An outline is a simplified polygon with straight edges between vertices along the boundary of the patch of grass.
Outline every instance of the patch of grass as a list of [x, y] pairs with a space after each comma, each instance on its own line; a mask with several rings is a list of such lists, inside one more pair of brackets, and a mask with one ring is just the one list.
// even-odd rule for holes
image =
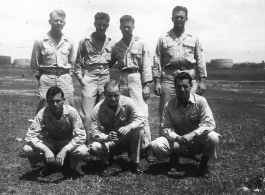
[[[128, 161], [125, 161], [116, 156], [114, 160], [114, 165], [107, 169], [107, 175], [103, 177], [100, 174], [99, 160], [95, 159], [80, 163], [78, 169], [83, 175], [72, 179], [63, 169], [61, 174], [59, 170], [43, 179], [39, 180], [38, 175], [41, 168], [31, 169], [27, 161], [17, 156], [26, 142], [17, 142], [15, 138], [24, 138], [29, 124], [26, 119], [34, 117], [37, 101], [37, 96], [24, 96], [20, 94], [0, 94], [1, 101], [0, 114], [0, 194], [93, 194], [203, 194], [243, 194], [236, 190], [242, 185], [249, 187], [250, 189], [263, 188], [259, 182], [259, 178], [264, 177], [265, 163], [265, 158], [264, 147], [265, 143], [264, 124], [264, 93], [265, 89], [264, 85], [257, 82], [251, 83], [230, 82], [224, 83], [218, 83], [210, 82], [205, 96], [212, 110], [216, 121], [217, 127], [216, 131], [222, 135], [218, 153], [218, 159], [210, 162], [210, 169], [213, 176], [209, 179], [203, 179], [198, 177], [197, 170], [198, 163], [192, 160], [182, 158], [179, 168], [180, 174], [174, 177], [167, 175], [169, 164], [168, 160], [163, 162], [148, 163], [141, 159], [141, 165], [145, 168], [145, 173], [140, 175], [130, 174]], [[149, 121], [152, 133], [152, 139], [158, 137], [159, 120], [158, 113], [158, 102], [159, 98], [152, 93], [148, 101], [150, 114]], [[20, 89], [37, 89], [36, 82], [32, 82], [26, 87], [13, 80], [11, 87], [15, 87], [20, 86]], [[80, 97], [81, 90], [79, 83], [74, 79], [75, 91], [75, 96]], [[21, 75], [20, 71], [11, 72], [12, 76]], [[76, 98], [75, 104], [78, 109], [80, 99]], [[28, 72], [28, 79], [35, 79]], [[1, 78], [6, 77], [2, 73]], [[265, 193], [263, 190], [260, 194]]]

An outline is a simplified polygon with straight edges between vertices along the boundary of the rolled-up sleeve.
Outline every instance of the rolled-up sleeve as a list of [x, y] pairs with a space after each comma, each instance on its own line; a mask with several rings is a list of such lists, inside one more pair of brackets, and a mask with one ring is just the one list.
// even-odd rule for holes
[[142, 79], [142, 83], [144, 83], [149, 82], [153, 80], [152, 77], [152, 72], [151, 61], [149, 52], [148, 47], [146, 43], [144, 43], [142, 52], [143, 58], [143, 64], [141, 77]]
[[161, 76], [162, 65], [163, 55], [163, 39], [164, 38], [160, 37], [157, 44], [155, 54], [155, 61], [153, 69], [153, 77], [156, 77], [160, 78]]
[[[71, 118], [73, 126], [73, 139], [65, 146], [63, 147], [65, 148], [69, 151], [72, 151], [79, 146], [85, 143], [86, 139], [86, 132], [81, 119], [76, 110], [71, 116]], [[73, 114], [73, 118], [72, 116]]]
[[198, 38], [196, 38], [195, 47], [195, 52], [194, 57], [196, 61], [196, 71], [199, 77], [199, 78], [206, 77], [207, 77], [206, 64], [206, 63], [203, 51], [200, 43]]
[[34, 43], [32, 52], [31, 61], [30, 65], [33, 72], [35, 76], [41, 76], [40, 66], [42, 59], [41, 46], [40, 48], [41, 42], [40, 40], [36, 40]]
[[161, 124], [162, 131], [162, 135], [165, 137], [169, 140], [173, 142], [174, 142], [175, 138], [179, 135], [177, 134], [176, 134], [172, 123], [170, 114], [168, 104], [167, 102], [164, 107], [163, 112]]
[[83, 58], [85, 54], [85, 50], [83, 48], [84, 40], [82, 40], [79, 42], [79, 46], [78, 47], [76, 59], [74, 65], [74, 73], [78, 79], [82, 79], [83, 76], [82, 75], [83, 59]]
[[203, 132], [207, 131], [213, 131], [216, 127], [212, 112], [208, 104], [206, 99], [202, 97], [198, 103], [200, 116], [201, 123], [200, 123], [198, 128], [195, 130], [194, 131], [197, 135], [201, 135]]

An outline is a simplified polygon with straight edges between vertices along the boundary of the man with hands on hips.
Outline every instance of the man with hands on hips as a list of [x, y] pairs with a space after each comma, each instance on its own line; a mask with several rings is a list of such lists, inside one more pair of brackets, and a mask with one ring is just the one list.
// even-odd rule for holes
[[39, 161], [43, 161], [45, 165], [40, 174], [41, 177], [48, 175], [52, 165], [61, 166], [65, 165], [65, 159], [68, 153], [69, 154], [70, 160], [70, 173], [77, 173], [76, 166], [80, 160], [88, 156], [89, 155], [88, 148], [84, 144], [86, 137], [86, 133], [80, 117], [76, 109], [64, 103], [64, 92], [58, 87], [55, 86], [48, 89], [46, 96], [48, 106], [39, 111], [32, 124], [29, 128], [25, 138], [27, 144], [23, 148], [25, 155], [28, 159], [31, 166], [33, 169]]

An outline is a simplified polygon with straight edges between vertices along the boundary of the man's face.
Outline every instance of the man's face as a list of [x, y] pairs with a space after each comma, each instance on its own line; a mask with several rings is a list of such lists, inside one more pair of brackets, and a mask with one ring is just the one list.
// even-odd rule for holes
[[177, 80], [175, 84], [175, 87], [177, 95], [180, 100], [185, 100], [183, 101], [187, 100], [185, 101], [189, 100], [191, 88], [191, 86], [188, 79], [185, 79], [181, 80]]
[[65, 23], [65, 19], [64, 17], [57, 14], [58, 13], [53, 13], [51, 18], [50, 18], [49, 22], [51, 26], [51, 29], [57, 31], [62, 31], [63, 27], [64, 27], [66, 22]]
[[176, 11], [173, 13], [172, 20], [173, 24], [174, 22], [174, 27], [177, 28], [184, 28], [185, 26], [185, 24], [188, 19], [185, 12], [181, 11]]
[[94, 22], [94, 25], [96, 29], [96, 31], [98, 34], [105, 35], [105, 33], [108, 27], [109, 27], [109, 24], [106, 20], [98, 19]]
[[52, 96], [48, 96], [47, 102], [49, 107], [49, 109], [52, 113], [56, 115], [57, 114], [58, 114], [62, 113], [63, 109], [63, 103], [65, 98], [62, 98], [61, 94], [59, 94], [61, 93], [57, 94], [53, 96], [51, 95]]
[[130, 21], [124, 21], [126, 22], [122, 22], [120, 25], [120, 29], [124, 37], [125, 36], [131, 36], [134, 29], [134, 24]]
[[117, 107], [119, 102], [120, 96], [120, 91], [118, 86], [114, 86], [116, 87], [109, 87], [105, 90], [104, 95], [105, 93], [105, 98], [107, 102], [108, 106], [113, 107]]

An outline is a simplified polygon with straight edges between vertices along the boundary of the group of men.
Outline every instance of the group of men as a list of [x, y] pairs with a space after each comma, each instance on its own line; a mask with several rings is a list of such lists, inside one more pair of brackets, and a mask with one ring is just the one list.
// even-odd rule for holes
[[[80, 41], [75, 60], [73, 43], [62, 33], [66, 15], [62, 10], [54, 10], [50, 15], [51, 30], [42, 38], [35, 41], [32, 56], [31, 66], [39, 83], [39, 102], [35, 119], [29, 128], [25, 139], [27, 143], [23, 148], [33, 168], [42, 160], [46, 165], [39, 175], [43, 176], [47, 174], [51, 165], [63, 166], [66, 158], [70, 157], [70, 170], [75, 173], [77, 163], [91, 154], [97, 155], [101, 160], [104, 167], [109, 165], [113, 156], [113, 151], [118, 148], [127, 148], [131, 161], [132, 171], [136, 173], [142, 172], [139, 162], [141, 153], [145, 151], [148, 161], [155, 161], [152, 152], [158, 160], [163, 160], [170, 156], [171, 172], [176, 172], [179, 157], [179, 153], [187, 152], [192, 156], [203, 153], [200, 160], [199, 173], [203, 177], [209, 175], [208, 162], [211, 157], [215, 158], [220, 135], [214, 131], [215, 125], [211, 110], [205, 98], [201, 96], [205, 91], [206, 67], [202, 48], [198, 38], [185, 32], [185, 24], [188, 18], [187, 8], [177, 5], [173, 10], [172, 15], [173, 29], [159, 38], [156, 50], [155, 63], [152, 71], [150, 56], [147, 45], [140, 37], [133, 35], [135, 19], [128, 14], [120, 18], [120, 29], [122, 33], [122, 39], [115, 44], [105, 33], [109, 25], [110, 18], [108, 14], [100, 12], [95, 15], [95, 32]], [[160, 122], [159, 133], [160, 137], [152, 141], [150, 129], [148, 122], [148, 109], [147, 100], [150, 96], [150, 83], [155, 80], [154, 93], [160, 97], [159, 110]], [[80, 114], [74, 107], [74, 102], [72, 74], [76, 76], [82, 87], [82, 96]], [[115, 64], [120, 72], [119, 78], [110, 79], [110, 69]]]

